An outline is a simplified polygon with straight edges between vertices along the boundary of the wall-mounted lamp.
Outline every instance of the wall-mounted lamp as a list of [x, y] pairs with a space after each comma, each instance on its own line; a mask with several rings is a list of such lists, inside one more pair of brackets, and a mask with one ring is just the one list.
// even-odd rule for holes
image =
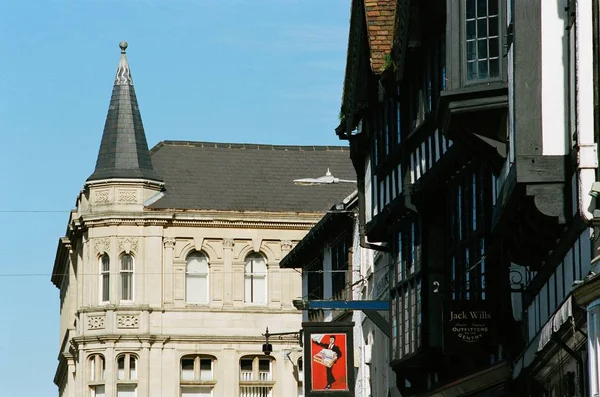
[[328, 168], [325, 175], [317, 178], [305, 178], [297, 179], [293, 180], [294, 184], [303, 186], [318, 185], [330, 184], [345, 183], [356, 183], [356, 180], [347, 180], [338, 178], [333, 176]]
[[277, 336], [281, 341], [283, 336], [294, 336], [297, 340], [301, 348], [303, 345], [302, 340], [303, 330], [289, 332], [269, 333], [267, 326], [266, 328], [266, 332], [261, 335], [265, 337], [265, 344], [262, 345], [262, 350], [265, 355], [269, 355], [273, 352], [272, 344], [269, 343], [269, 338], [273, 336]]

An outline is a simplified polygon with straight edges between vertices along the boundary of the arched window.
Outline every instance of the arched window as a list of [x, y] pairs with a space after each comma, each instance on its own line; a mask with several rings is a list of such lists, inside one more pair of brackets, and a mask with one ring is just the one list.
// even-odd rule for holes
[[135, 397], [136, 395], [137, 383], [135, 382], [137, 379], [137, 357], [131, 353], [125, 353], [117, 356], [117, 385], [116, 383], [117, 390], [116, 397]]
[[263, 356], [247, 356], [240, 359], [240, 397], [270, 396], [274, 385], [273, 367], [274, 359]]
[[186, 355], [181, 360], [181, 371], [180, 375], [181, 397], [212, 397], [214, 388], [216, 384], [215, 370], [216, 363], [216, 359], [210, 356], [194, 355]]
[[100, 354], [93, 354], [88, 357], [88, 383], [90, 390], [90, 397], [105, 397], [105, 362], [104, 357]]
[[102, 303], [109, 302], [110, 298], [110, 260], [108, 254], [103, 254], [100, 258], [99, 264], [100, 270], [100, 299]]
[[120, 270], [121, 290], [121, 294], [120, 299], [123, 301], [133, 301], [133, 290], [134, 282], [133, 284], [134, 270], [134, 260], [132, 255], [128, 254], [123, 254], [120, 259]]
[[117, 360], [117, 380], [137, 380], [137, 359], [135, 355], [128, 353], [126, 353], [119, 356]]
[[246, 256], [245, 271], [245, 303], [266, 304], [267, 302], [267, 267], [264, 257], [256, 253]]
[[191, 303], [208, 303], [208, 261], [206, 256], [199, 252], [195, 251], [188, 255], [186, 269], [186, 302]]

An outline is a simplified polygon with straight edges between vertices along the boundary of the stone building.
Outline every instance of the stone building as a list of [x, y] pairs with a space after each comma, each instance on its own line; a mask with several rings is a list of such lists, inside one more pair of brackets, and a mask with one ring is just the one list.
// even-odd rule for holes
[[54, 380], [62, 397], [99, 396], [292, 396], [301, 394], [300, 348], [294, 336], [272, 339], [273, 351], [268, 357], [261, 352], [266, 326], [272, 332], [299, 331], [302, 317], [291, 301], [301, 296], [301, 276], [292, 269], [279, 269], [278, 263], [339, 198], [348, 195], [354, 187], [342, 185], [317, 187], [308, 190], [295, 187], [292, 179], [323, 174], [329, 168], [336, 176], [348, 178], [354, 175], [346, 147], [290, 147], [266, 145], [162, 141], [149, 151], [125, 52], [126, 43], [121, 43], [121, 55], [95, 169], [85, 182], [68, 220], [66, 235], [59, 239], [52, 280], [60, 292], [60, 320], [59, 360]]

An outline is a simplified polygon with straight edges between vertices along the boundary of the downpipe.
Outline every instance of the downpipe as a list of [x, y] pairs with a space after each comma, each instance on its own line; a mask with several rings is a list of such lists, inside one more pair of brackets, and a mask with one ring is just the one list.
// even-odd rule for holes
[[593, 213], [596, 202], [590, 194], [593, 185], [596, 180], [596, 170], [598, 166], [598, 160], [597, 145], [595, 141], [594, 114], [595, 107], [594, 88], [594, 35], [597, 31], [593, 26], [592, 0], [576, 0], [575, 48], [576, 68], [576, 132], [578, 203], [578, 213], [585, 223], [589, 225], [594, 217]]

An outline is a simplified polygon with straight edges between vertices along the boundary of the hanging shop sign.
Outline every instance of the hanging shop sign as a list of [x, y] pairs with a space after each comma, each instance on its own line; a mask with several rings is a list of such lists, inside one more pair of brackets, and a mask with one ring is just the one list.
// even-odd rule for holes
[[354, 396], [352, 389], [354, 382], [353, 360], [354, 354], [352, 332], [354, 322], [307, 322], [302, 324], [304, 339], [304, 360], [305, 364], [304, 375], [306, 397], [333, 396]]
[[443, 319], [444, 327], [444, 353], [449, 354], [463, 354], [475, 349], [480, 349], [491, 342], [494, 325], [495, 317], [489, 305], [489, 302], [484, 301], [466, 300], [452, 300], [444, 303]]

